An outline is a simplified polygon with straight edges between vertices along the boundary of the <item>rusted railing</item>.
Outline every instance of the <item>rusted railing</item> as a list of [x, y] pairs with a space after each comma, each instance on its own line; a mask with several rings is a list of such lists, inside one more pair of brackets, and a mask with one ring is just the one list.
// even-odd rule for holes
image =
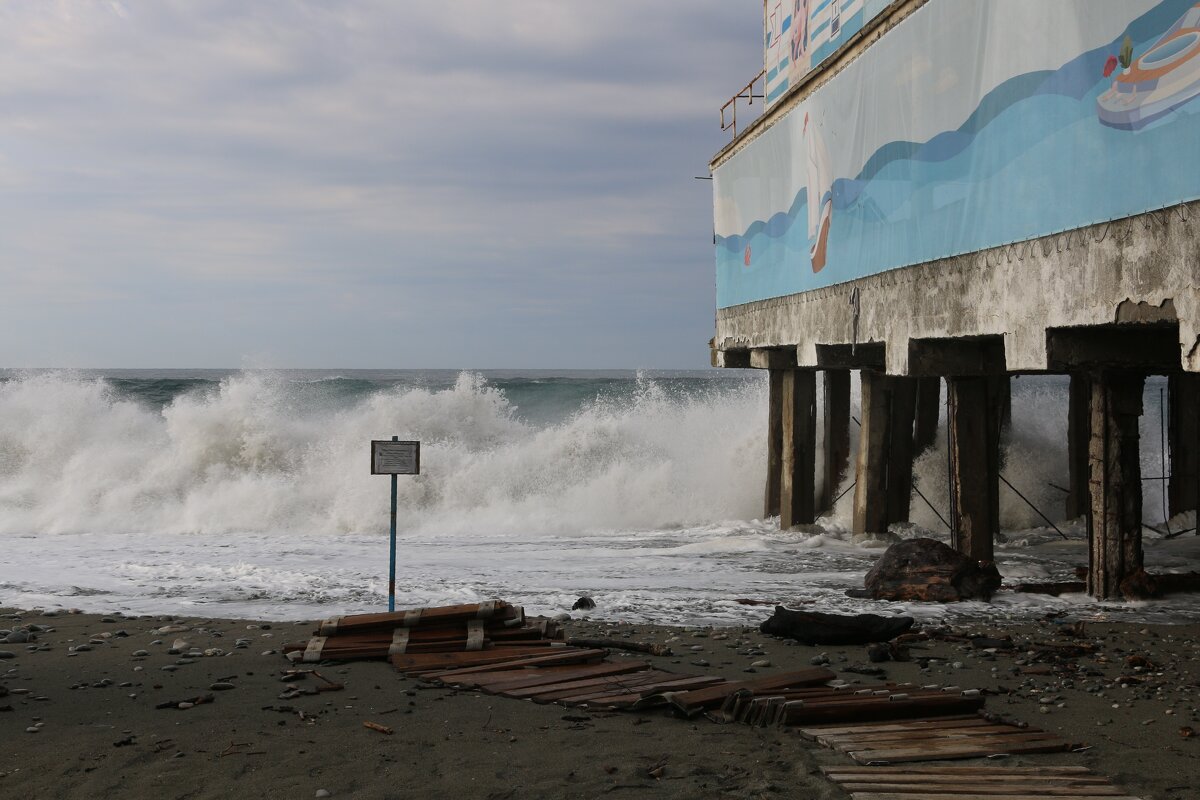
[[[766, 73], [765, 68], [743, 88], [721, 107], [721, 127], [723, 131], [732, 128], [732, 137], [736, 139], [738, 132], [738, 122], [737, 115], [739, 100], [746, 100], [746, 106], [752, 106], [754, 99], [765, 99], [765, 77]], [[760, 93], [755, 94], [755, 87], [761, 83]]]

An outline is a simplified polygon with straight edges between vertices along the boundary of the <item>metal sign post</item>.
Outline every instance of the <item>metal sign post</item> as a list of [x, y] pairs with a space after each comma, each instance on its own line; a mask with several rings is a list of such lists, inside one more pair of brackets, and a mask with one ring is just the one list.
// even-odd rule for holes
[[396, 534], [397, 502], [397, 475], [415, 475], [420, 473], [420, 441], [400, 441], [394, 435], [391, 440], [371, 440], [371, 475], [391, 475], [390, 529], [389, 594], [388, 608], [390, 613], [395, 610]]

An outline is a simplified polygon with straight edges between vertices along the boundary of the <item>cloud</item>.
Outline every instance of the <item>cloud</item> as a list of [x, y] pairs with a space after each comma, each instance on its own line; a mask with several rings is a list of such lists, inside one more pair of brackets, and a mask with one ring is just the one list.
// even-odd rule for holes
[[[703, 366], [713, 316], [710, 185], [692, 180], [724, 142], [715, 110], [760, 67], [758, 7], [715, 0], [653, 5], [631, 0], [491, 2], [257, 2], [158, 0], [77, 3], [11, 0], [0, 9], [0, 276], [6, 287], [0, 306], [8, 325], [34, 325], [39, 331], [5, 331], [12, 366], [58, 364], [69, 358], [125, 366], [204, 350], [178, 332], [154, 328], [161, 319], [186, 320], [190, 336], [222, 328], [203, 360], [210, 365], [236, 364], [245, 352], [263, 352], [263, 327], [222, 320], [219, 307], [190, 304], [191, 296], [277, 316], [279, 366], [310, 365], [308, 353], [285, 342], [312, 339], [302, 326], [325, 331], [327, 351], [363, 365], [396, 366], [385, 337], [427, 341], [424, 367], [457, 361], [482, 366], [536, 366], [530, 354], [577, 365], [641, 365], [647, 341], [674, 366]], [[621, 348], [598, 355], [581, 352], [596, 335], [578, 327], [622, 319]], [[373, 329], [361, 317], [396, 303], [421, 312]], [[90, 321], [95, 325], [86, 348], [60, 333]], [[534, 335], [520, 318], [539, 315], [561, 322]], [[510, 338], [518, 347], [480, 347], [481, 330], [465, 320], [486, 324], [489, 343]], [[279, 297], [301, 306], [281, 315]]]

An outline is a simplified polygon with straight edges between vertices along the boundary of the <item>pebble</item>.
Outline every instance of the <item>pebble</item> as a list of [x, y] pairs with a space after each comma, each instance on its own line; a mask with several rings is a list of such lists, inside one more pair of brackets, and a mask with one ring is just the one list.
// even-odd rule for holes
[[132, 652], [132, 657], [145, 657], [150, 655], [149, 651], [143, 649]]
[[4, 642], [8, 644], [23, 644], [30, 641], [30, 635], [27, 631], [17, 630], [8, 634], [5, 638]]
[[759, 660], [752, 663], [750, 667], [757, 668], [762, 668], [769, 667], [772, 665], [770, 660], [764, 660]]
[[35, 733], [39, 732], [39, 728], [35, 726], [30, 726], [25, 729], [27, 733]]
[[315, 798], [328, 798], [332, 796], [331, 792], [325, 789], [318, 789], [315, 794]]
[[16, 657], [16, 653], [9, 651], [0, 651], [0, 660], [7, 659], [12, 659]]
[[824, 665], [829, 663], [829, 657], [825, 653], [820, 655], [814, 656], [810, 659], [810, 664], [814, 666], [819, 666]]
[[209, 689], [215, 691], [223, 691], [235, 689], [236, 687], [233, 683], [220, 681], [222, 682], [216, 682], [210, 685]]
[[177, 670], [179, 668], [175, 665], [167, 665], [160, 668], [163, 671], [172, 672]]

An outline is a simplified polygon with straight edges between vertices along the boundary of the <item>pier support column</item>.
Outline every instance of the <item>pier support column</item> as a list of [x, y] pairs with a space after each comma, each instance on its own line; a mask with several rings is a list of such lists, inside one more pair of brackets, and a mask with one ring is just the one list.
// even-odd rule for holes
[[782, 468], [783, 428], [783, 384], [785, 371], [781, 369], [768, 369], [769, 385], [767, 442], [767, 472], [764, 499], [764, 518], [780, 515], [780, 499]]
[[881, 533], [887, 531], [887, 470], [891, 415], [891, 387], [885, 374], [870, 370], [861, 370], [861, 416], [854, 499], [853, 530], [854, 534]]
[[948, 426], [951, 466], [951, 525], [955, 549], [976, 561], [989, 562], [994, 560], [994, 538], [999, 529], [999, 418], [994, 379], [980, 376], [948, 378]]
[[1185, 511], [1197, 509], [1200, 504], [1200, 373], [1177, 373], [1169, 377], [1169, 424], [1170, 452], [1169, 513], [1173, 516]]
[[1087, 514], [1090, 508], [1089, 470], [1090, 406], [1091, 389], [1089, 376], [1079, 373], [1070, 376], [1068, 419], [1068, 460], [1069, 470], [1068, 491], [1065, 507], [1066, 519], [1074, 519]]
[[914, 423], [917, 395], [917, 379], [908, 377], [885, 378], [891, 385], [891, 420], [889, 428], [889, 441], [887, 459], [887, 524], [909, 521], [912, 486], [914, 446]]
[[820, 507], [822, 512], [832, 511], [841, 484], [849, 464], [850, 446], [850, 370], [824, 370], [823, 378], [824, 477]]
[[780, 530], [787, 530], [798, 524], [810, 524], [815, 521], [816, 402], [816, 388], [815, 373], [807, 370], [787, 370], [783, 372], [782, 393], [782, 475], [780, 495]]
[[1122, 581], [1143, 567], [1141, 531], [1142, 501], [1138, 424], [1142, 411], [1143, 375], [1124, 372], [1103, 372], [1093, 377], [1090, 398], [1090, 444], [1089, 455], [1091, 512], [1089, 518], [1089, 569], [1086, 588], [1092, 596], [1102, 599], [1120, 597]]
[[935, 444], [940, 412], [940, 403], [941, 379], [937, 377], [922, 377], [917, 380], [916, 412], [913, 453], [918, 456]]

